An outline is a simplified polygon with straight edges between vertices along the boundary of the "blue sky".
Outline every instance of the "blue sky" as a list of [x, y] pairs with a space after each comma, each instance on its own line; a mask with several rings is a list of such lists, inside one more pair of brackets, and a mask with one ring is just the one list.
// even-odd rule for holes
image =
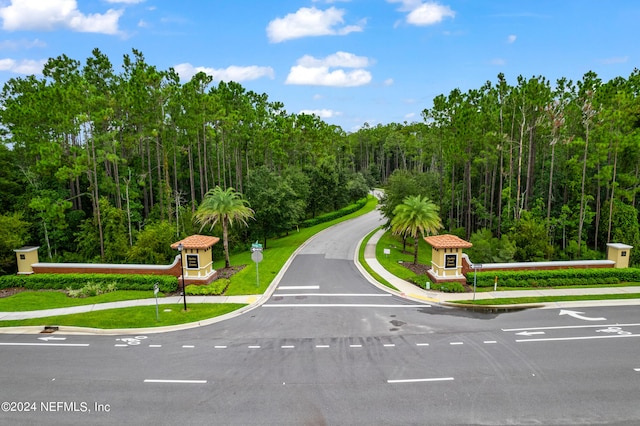
[[508, 82], [515, 85], [517, 76], [544, 76], [553, 82], [562, 76], [577, 81], [588, 71], [595, 71], [604, 82], [618, 76], [627, 77], [640, 63], [640, 1], [631, 0], [180, 0], [0, 0], [0, 84], [15, 76], [39, 74], [46, 59], [64, 54], [84, 63], [96, 46], [107, 55], [119, 72], [123, 55], [135, 48], [143, 53], [148, 63], [165, 70], [173, 66], [186, 82], [196, 71], [206, 71], [216, 80], [236, 80], [248, 90], [268, 94], [270, 101], [281, 101], [289, 113], [312, 112], [347, 131], [355, 131], [366, 122], [370, 125], [421, 121], [421, 110], [432, 107], [432, 98], [458, 88], [464, 91], [479, 87], [488, 80], [495, 83], [498, 73], [504, 73]]

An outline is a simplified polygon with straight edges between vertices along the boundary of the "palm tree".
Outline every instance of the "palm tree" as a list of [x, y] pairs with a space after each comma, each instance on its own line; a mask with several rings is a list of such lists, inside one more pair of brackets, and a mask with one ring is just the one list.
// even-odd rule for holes
[[225, 190], [223, 190], [218, 186], [207, 192], [202, 202], [195, 213], [194, 220], [201, 225], [201, 229], [210, 224], [212, 229], [220, 220], [222, 225], [223, 235], [223, 247], [225, 255], [225, 269], [230, 267], [228, 244], [228, 229], [229, 225], [233, 225], [234, 221], [238, 221], [248, 226], [246, 219], [254, 218], [254, 212], [249, 206], [247, 201], [240, 194], [230, 187]]
[[441, 220], [438, 213], [438, 207], [426, 197], [418, 196], [409, 196], [404, 199], [402, 204], [397, 205], [393, 211], [394, 216], [391, 221], [391, 228], [394, 235], [402, 234], [406, 236], [411, 236], [414, 240], [414, 258], [413, 265], [417, 264], [418, 254], [418, 237], [426, 234], [435, 233], [443, 227]]

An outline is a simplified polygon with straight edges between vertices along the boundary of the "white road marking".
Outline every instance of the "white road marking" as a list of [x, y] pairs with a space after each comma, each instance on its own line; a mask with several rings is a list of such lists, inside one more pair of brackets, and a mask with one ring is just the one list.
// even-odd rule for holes
[[276, 289], [279, 290], [318, 290], [320, 286], [317, 285], [313, 286], [280, 286]]
[[195, 348], [195, 346], [193, 345], [183, 345], [182, 348]]
[[360, 348], [363, 346], [360, 344], [353, 344], [349, 346], [352, 348]]
[[248, 348], [251, 349], [258, 349], [262, 346], [258, 345], [249, 345]]
[[314, 347], [319, 348], [330, 348], [330, 345], [317, 345]]
[[144, 383], [169, 383], [190, 384], [206, 384], [208, 380], [181, 380], [159, 379], [146, 379], [145, 378]]
[[565, 326], [561, 326], [539, 327], [517, 328], [511, 329], [502, 329], [502, 331], [507, 332], [515, 331], [536, 330], [547, 330], [570, 329], [590, 328], [615, 327], [623, 327], [640, 326], [640, 323], [631, 323], [629, 324], [614, 324], [608, 325], [604, 324], [594, 325], [587, 325]]
[[228, 347], [225, 345], [217, 345], [219, 346], [214, 346], [215, 349], [225, 349]]
[[489, 344], [494, 344], [498, 342], [494, 340], [492, 341], [485, 341], [482, 343]]
[[90, 344], [82, 344], [60, 343], [26, 343], [28, 342], [22, 343], [16, 342], [12, 343], [4, 342], [0, 342], [0, 346], [45, 346], [54, 347], [52, 346], [61, 347], [86, 347]]
[[391, 380], [387, 380], [387, 383], [409, 383], [426, 382], [447, 381], [452, 381], [455, 379], [452, 377], [443, 377], [441, 378], [435, 378], [413, 379], [407, 379]]
[[281, 308], [286, 307], [354, 307], [377, 308], [417, 308], [429, 307], [432, 305], [424, 304], [410, 304], [402, 305], [404, 304], [392, 305], [368, 304], [263, 304], [262, 307], [277, 307]]
[[394, 295], [390, 294], [344, 294], [338, 293], [334, 294], [326, 293], [328, 294], [318, 293], [287, 293], [285, 294], [277, 294], [278, 297], [294, 297], [307, 296], [330, 297], [391, 297]]
[[282, 345], [281, 348], [286, 349], [292, 349], [296, 347], [292, 345], [291, 345]]
[[634, 371], [639, 372], [640, 372], [640, 368], [634, 368]]
[[155, 348], [159, 348], [163, 346], [162, 345], [154, 344], [150, 344], [149, 347]]
[[416, 346], [429, 346], [429, 343], [417, 343]]
[[118, 347], [127, 347], [130, 345], [126, 344], [116, 344], [113, 346]]
[[385, 344], [382, 346], [387, 347], [394, 347], [397, 345], [393, 344]]
[[450, 345], [462, 345], [465, 343], [463, 342], [450, 342]]
[[533, 342], [556, 341], [586, 340], [596, 339], [617, 338], [640, 337], [640, 334], [636, 334], [622, 335], [614, 334], [616, 335], [605, 335], [589, 336], [577, 337], [555, 338], [546, 338], [524, 339], [518, 339], [514, 341], [518, 343], [525, 342]]

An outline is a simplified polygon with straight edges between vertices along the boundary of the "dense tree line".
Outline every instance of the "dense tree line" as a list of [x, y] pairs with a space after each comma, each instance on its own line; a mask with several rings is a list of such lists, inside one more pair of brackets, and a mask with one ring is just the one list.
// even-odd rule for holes
[[[210, 189], [231, 188], [244, 196], [255, 213], [247, 228], [230, 230], [230, 246], [245, 249], [247, 242], [288, 232], [305, 219], [341, 207], [363, 196], [373, 184], [389, 185], [388, 213], [407, 196], [424, 195], [436, 204], [446, 230], [467, 239], [478, 233], [498, 240], [517, 229], [543, 230], [542, 247], [522, 256], [531, 258], [590, 257], [610, 240], [640, 246], [638, 226], [638, 192], [640, 180], [640, 71], [604, 83], [591, 71], [576, 82], [560, 79], [553, 84], [543, 77], [519, 78], [514, 86], [502, 76], [466, 93], [458, 89], [436, 97], [431, 107], [423, 111], [423, 122], [368, 126], [351, 134], [312, 115], [288, 113], [283, 104], [231, 82], [213, 83], [211, 77], [201, 72], [183, 83], [173, 69], [161, 70], [148, 63], [140, 51], [124, 55], [119, 73], [105, 55], [96, 49], [84, 63], [64, 55], [47, 61], [41, 77], [31, 76], [10, 79], [3, 87], [0, 97], [0, 267], [9, 272], [16, 259], [11, 250], [23, 244], [40, 244], [42, 258], [65, 261], [156, 262], [169, 260], [175, 255], [168, 246], [182, 236], [200, 231], [194, 224], [194, 214]], [[530, 244], [525, 234], [517, 245]]]
[[3, 269], [16, 262], [11, 251], [24, 243], [41, 245], [41, 258], [70, 261], [147, 262], [169, 261], [173, 255], [167, 245], [181, 236], [199, 231], [193, 224], [194, 214], [207, 193], [215, 187], [232, 188], [245, 196], [257, 213], [249, 228], [230, 236], [231, 244], [282, 234], [307, 218], [342, 207], [367, 194], [368, 186], [364, 178], [356, 173], [344, 131], [311, 115], [287, 114], [282, 103], [269, 101], [267, 95], [245, 90], [240, 84], [232, 82], [213, 85], [211, 77], [201, 72], [184, 84], [172, 68], [164, 72], [147, 63], [141, 51], [123, 57], [122, 72], [117, 73], [109, 59], [96, 48], [84, 64], [65, 56], [51, 59], [45, 64], [42, 77], [13, 78], [6, 83], [0, 96], [0, 117], [4, 143], [0, 147], [0, 198], [0, 233], [11, 236], [1, 249]]
[[[386, 216], [407, 196], [421, 194], [437, 202], [447, 230], [464, 238], [487, 243], [493, 241], [493, 252], [511, 253], [507, 258], [523, 260], [594, 258], [602, 255], [608, 242], [621, 242], [636, 246], [632, 260], [640, 261], [640, 232], [638, 226], [638, 213], [640, 182], [640, 71], [636, 69], [627, 79], [620, 77], [604, 83], [592, 72], [586, 73], [580, 81], [558, 80], [553, 84], [544, 77], [518, 78], [516, 85], [509, 85], [501, 73], [496, 83], [488, 82], [481, 87], [464, 93], [458, 89], [436, 97], [431, 108], [423, 110], [423, 123], [393, 124], [364, 129], [351, 136], [357, 148], [360, 169], [373, 169], [381, 179], [388, 181], [388, 192], [382, 208]], [[505, 260], [505, 256], [485, 256], [477, 250], [478, 261]]]

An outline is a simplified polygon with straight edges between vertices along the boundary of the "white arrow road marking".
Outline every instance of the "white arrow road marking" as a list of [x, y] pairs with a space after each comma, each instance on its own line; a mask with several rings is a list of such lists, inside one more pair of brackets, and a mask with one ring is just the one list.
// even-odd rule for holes
[[40, 337], [39, 340], [47, 341], [52, 340], [66, 340], [66, 338], [62, 337]]
[[619, 338], [640, 337], [640, 334], [632, 334], [626, 335], [610, 334], [608, 335], [589, 336], [577, 337], [555, 338], [544, 338], [522, 339], [516, 339], [515, 341], [516, 343], [529, 342], [537, 342], [560, 341], [585, 340], [600, 339]]
[[501, 329], [502, 331], [507, 332], [517, 331], [538, 330], [550, 330], [573, 329], [598, 328], [599, 327], [635, 327], [640, 326], [640, 323], [630, 323], [620, 324], [618, 323], [609, 325], [605, 324], [593, 325], [582, 325], [562, 326], [540, 327], [513, 328], [511, 329]]
[[540, 335], [545, 334], [545, 332], [541, 332], [523, 331], [525, 332], [516, 333], [516, 335], [530, 336], [533, 335]]
[[560, 315], [568, 315], [577, 319], [579, 319], [589, 321], [604, 321], [607, 319], [602, 317], [597, 318], [593, 318], [587, 317], [580, 315], [585, 313], [576, 311], [568, 310], [560, 310], [559, 316]]
[[4, 342], [0, 343], [1, 346], [54, 346], [63, 347], [61, 346], [70, 347], [87, 347], [90, 345], [88, 344], [81, 344], [59, 343], [38, 343], [40, 342], [32, 343], [7, 343]]

